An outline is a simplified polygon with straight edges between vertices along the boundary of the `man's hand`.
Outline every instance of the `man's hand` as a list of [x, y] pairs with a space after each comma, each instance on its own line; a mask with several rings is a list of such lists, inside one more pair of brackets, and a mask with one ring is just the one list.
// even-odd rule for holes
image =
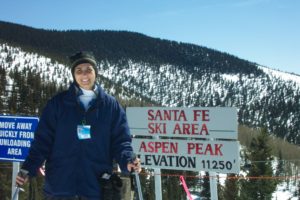
[[16, 185], [18, 186], [22, 186], [26, 183], [28, 182], [28, 171], [21, 169], [16, 178]]
[[141, 171], [141, 166], [140, 159], [136, 157], [133, 161], [133, 162], [128, 163], [127, 166], [128, 171], [130, 172], [134, 171], [140, 173]]

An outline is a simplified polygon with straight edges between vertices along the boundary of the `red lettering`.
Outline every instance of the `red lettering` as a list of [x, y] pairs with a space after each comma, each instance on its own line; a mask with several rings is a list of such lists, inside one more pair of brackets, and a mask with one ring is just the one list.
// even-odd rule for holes
[[211, 145], [212, 144], [207, 144], [207, 146], [206, 146], [204, 154], [207, 155], [209, 152], [210, 155], [214, 155]]
[[183, 134], [186, 134], [190, 135], [190, 130], [189, 132], [190, 126], [190, 124], [183, 124]]
[[178, 124], [177, 122], [173, 131], [173, 135], [174, 134], [178, 133], [176, 134], [182, 134], [180, 126], [179, 122]]
[[[193, 120], [195, 121], [209, 121], [209, 110], [193, 110], [194, 114]], [[198, 117], [202, 119], [199, 120]]]
[[178, 151], [178, 143], [168, 142], [148, 142], [146, 145], [145, 142], [141, 142], [140, 149], [139, 147], [139, 152], [143, 152], [158, 153], [176, 153], [177, 155]]
[[146, 146], [144, 142], [142, 142], [139, 149], [139, 152], [147, 152]]
[[206, 155], [218, 156], [222, 156], [223, 154], [221, 150], [221, 149], [223, 146], [223, 144], [214, 144], [212, 147], [212, 144], [194, 143], [187, 143], [187, 148], [188, 154]]
[[163, 142], [161, 143], [162, 145], [162, 153], [169, 153], [169, 148], [168, 150], [169, 143], [167, 142]]
[[215, 155], [218, 155], [223, 156], [223, 153], [221, 151], [221, 147], [224, 145], [222, 144], [215, 144]]
[[164, 120], [171, 120], [171, 110], [167, 111], [169, 110], [164, 110]]
[[153, 142], [148, 142], [147, 145], [148, 148], [146, 152], [151, 152], [151, 153], [155, 151], [155, 148]]
[[180, 121], [176, 119], [179, 118], [177, 116], [177, 112], [178, 114], [179, 110], [170, 110], [174, 113], [173, 120], [176, 121]]
[[203, 118], [202, 116], [202, 121], [209, 121], [209, 110], [203, 110], [203, 115], [202, 113]]
[[154, 127], [155, 123], [148, 123], [148, 133], [152, 134], [155, 133], [155, 128]]
[[178, 143], [173, 143], [172, 141], [171, 146], [171, 152], [169, 153], [174, 153], [178, 154]]
[[181, 110], [178, 121], [182, 120], [180, 119], [183, 118], [183, 121], [187, 121], [186, 116], [184, 110]]
[[187, 121], [186, 115], [184, 111], [185, 110], [152, 110], [148, 110], [148, 120], [155, 121], [153, 120], [160, 121], [158, 120], [163, 121], [161, 120], [168, 121], [172, 121], [170, 120], [177, 121]]
[[191, 133], [192, 131], [192, 135], [194, 135], [198, 134], [198, 124], [192, 124], [191, 129], [192, 127]]
[[158, 110], [155, 117], [155, 120], [162, 120], [162, 115], [160, 110]]
[[202, 127], [201, 132], [200, 130], [200, 135], [204, 135], [203, 134], [204, 131], [206, 135], [209, 135], [207, 126], [205, 125], [207, 124], [203, 124]]
[[195, 150], [196, 154], [198, 154], [202, 155], [204, 153], [202, 151], [203, 143], [197, 143], [196, 146], [196, 152]]
[[199, 124], [189, 124], [185, 123], [181, 124], [177, 123], [174, 128], [173, 133], [174, 134], [194, 135], [209, 135], [208, 129], [206, 125], [207, 124], [202, 124], [200, 132], [199, 129]]
[[188, 143], [188, 154], [191, 154], [191, 151], [195, 148], [195, 144], [193, 143]]
[[164, 123], [148, 123], [148, 133], [153, 134], [166, 134], [166, 124]]
[[155, 142], [155, 153], [159, 152], [158, 151], [158, 149], [162, 148], [162, 143], [160, 142]]
[[148, 110], [148, 120], [154, 120], [154, 115], [153, 114], [154, 110]]

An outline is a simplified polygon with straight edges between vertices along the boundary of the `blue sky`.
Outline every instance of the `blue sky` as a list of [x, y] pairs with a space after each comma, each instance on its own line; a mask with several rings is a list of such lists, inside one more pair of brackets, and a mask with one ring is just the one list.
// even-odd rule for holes
[[300, 74], [300, 0], [87, 0], [83, 1], [75, 0], [53, 0], [49, 1], [43, 0], [6, 0], [1, 2], [0, 20], [26, 25], [37, 28], [64, 30], [71, 29], [112, 30], [124, 30], [142, 33], [152, 37], [196, 44], [231, 54], [244, 59], [275, 69]]

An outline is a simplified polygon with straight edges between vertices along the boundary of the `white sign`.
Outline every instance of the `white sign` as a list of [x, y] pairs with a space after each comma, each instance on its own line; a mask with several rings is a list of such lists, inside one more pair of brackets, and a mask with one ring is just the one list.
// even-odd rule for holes
[[159, 107], [131, 107], [126, 110], [129, 125], [132, 135], [158, 136], [194, 138], [205, 138], [207, 139], [212, 138], [237, 139], [237, 109], [229, 107], [213, 107], [181, 108]]
[[187, 140], [161, 139], [157, 140], [149, 139], [134, 138], [132, 143], [134, 150], [140, 157], [142, 166], [151, 168], [172, 169], [178, 170], [205, 171], [212, 171], [226, 173], [237, 173], [240, 171], [239, 164], [239, 141], [219, 141], [197, 140]]

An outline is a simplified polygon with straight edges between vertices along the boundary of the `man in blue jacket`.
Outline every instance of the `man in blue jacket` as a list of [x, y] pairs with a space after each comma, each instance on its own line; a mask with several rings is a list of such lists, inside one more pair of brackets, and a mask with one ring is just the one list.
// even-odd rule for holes
[[[88, 52], [80, 52], [70, 57], [71, 65], [71, 69], [74, 80], [67, 91], [60, 93], [49, 100], [42, 113], [28, 156], [22, 166], [22, 170], [27, 171], [30, 178], [36, 176], [38, 169], [45, 163], [46, 172], [44, 189], [45, 199], [54, 200], [71, 200], [75, 199], [92, 200], [99, 200], [103, 199], [103, 182], [98, 180], [104, 174], [111, 175], [113, 168], [113, 160], [116, 160], [123, 172], [128, 172], [133, 170], [140, 171], [140, 164], [138, 159], [132, 160], [133, 154], [130, 135], [125, 112], [119, 104], [113, 97], [106, 94], [100, 86], [96, 84], [96, 78], [97, 74], [96, 61], [92, 53]], [[16, 183], [21, 186], [27, 181], [27, 177], [17, 176]]]

